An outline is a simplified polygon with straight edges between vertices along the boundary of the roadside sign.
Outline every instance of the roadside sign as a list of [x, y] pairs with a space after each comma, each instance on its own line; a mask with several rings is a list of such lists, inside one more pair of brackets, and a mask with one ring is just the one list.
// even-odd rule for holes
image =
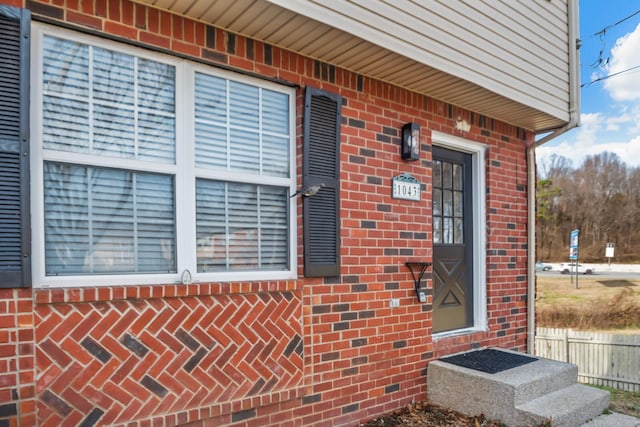
[[580, 230], [576, 229], [571, 231], [570, 244], [569, 259], [572, 260], [577, 260], [578, 258], [578, 245], [579, 231]]

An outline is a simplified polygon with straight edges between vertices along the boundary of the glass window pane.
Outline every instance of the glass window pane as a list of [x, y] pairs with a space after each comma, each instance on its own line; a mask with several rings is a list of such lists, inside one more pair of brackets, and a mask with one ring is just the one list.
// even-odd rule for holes
[[453, 164], [453, 188], [456, 190], [462, 190], [463, 176], [463, 172], [462, 165], [458, 164]]
[[450, 190], [443, 190], [443, 215], [446, 216], [452, 216], [453, 214], [453, 208], [452, 191]]
[[175, 70], [173, 66], [105, 49], [45, 36], [43, 56], [44, 65], [43, 76], [44, 91], [43, 98], [43, 146], [47, 149], [134, 159], [173, 164], [175, 160]]
[[265, 135], [263, 136], [262, 163], [263, 173], [270, 176], [285, 177], [289, 177], [289, 166], [290, 162], [289, 155], [289, 139], [286, 137], [280, 137]]
[[289, 97], [285, 94], [267, 90], [262, 90], [262, 109], [263, 113], [262, 126], [264, 132], [275, 133], [282, 135], [289, 135]]
[[94, 126], [93, 130], [94, 148], [95, 153], [105, 153], [113, 156], [131, 158], [135, 156], [135, 121], [133, 110], [117, 109], [100, 105], [96, 105], [94, 109]]
[[432, 197], [433, 201], [433, 215], [436, 216], [441, 216], [442, 214], [442, 190], [434, 188]]
[[463, 215], [463, 193], [459, 191], [455, 191], [453, 192], [454, 198], [454, 206], [453, 215], [456, 217], [462, 217]]
[[288, 268], [289, 262], [289, 231], [288, 200], [287, 189], [275, 187], [263, 186], [259, 188], [260, 192], [260, 252], [260, 261], [262, 269], [278, 269], [280, 270]]
[[135, 59], [133, 56], [120, 53], [100, 48], [93, 48], [93, 95], [94, 99], [118, 104], [120, 108], [125, 108], [132, 110], [134, 105], [135, 83], [134, 75]]
[[196, 99], [195, 107], [196, 159], [197, 167], [280, 177], [290, 176], [289, 95], [257, 87], [252, 85], [197, 73], [195, 84]]
[[89, 142], [90, 127], [89, 120], [89, 104], [86, 102], [61, 98], [56, 96], [44, 96], [43, 103], [43, 131], [42, 129], [43, 147], [46, 149], [77, 152], [75, 153], [88, 153], [90, 149]]
[[436, 187], [441, 187], [442, 185], [442, 162], [438, 160], [437, 159], [434, 163], [433, 172], [433, 186]]
[[94, 274], [155, 273], [176, 272], [175, 255], [175, 219], [173, 179], [169, 176], [46, 162], [44, 166], [46, 275]]
[[219, 169], [227, 169], [227, 128], [202, 122], [196, 122], [195, 133], [196, 167]]
[[257, 185], [229, 183], [227, 186], [228, 194], [227, 205], [229, 244], [229, 269], [250, 268], [256, 269], [258, 265], [258, 210]]
[[175, 163], [175, 144], [176, 138], [174, 117], [161, 116], [151, 113], [144, 113], [140, 112], [138, 119], [138, 150], [137, 157], [138, 159], [171, 164]]
[[452, 218], [443, 218], [443, 233], [442, 231], [443, 237], [443, 243], [446, 244], [452, 244], [453, 242], [453, 222]]
[[175, 112], [175, 70], [173, 66], [150, 60], [142, 59], [138, 59], [138, 90], [139, 104], [142, 109], [147, 109], [172, 114]]
[[43, 89], [45, 93], [53, 93], [84, 97], [88, 96], [89, 86], [89, 48], [85, 45], [71, 41], [61, 39], [54, 37], [47, 36], [44, 38], [43, 57]]
[[286, 188], [282, 188], [247, 184], [229, 183], [199, 179], [197, 182], [196, 207], [197, 255], [198, 261], [198, 272], [226, 271], [242, 269], [283, 269], [287, 267], [289, 255], [288, 250], [288, 200]]
[[196, 180], [196, 227], [198, 272], [219, 271], [227, 269], [227, 251], [228, 245], [226, 231], [227, 227], [226, 212], [226, 198], [225, 183], [216, 181]]
[[229, 86], [230, 120], [230, 125], [240, 127], [244, 129], [252, 129], [257, 130], [259, 122], [259, 90], [257, 87], [242, 83], [231, 81]]
[[463, 224], [463, 220], [457, 217], [454, 221], [454, 227], [455, 225], [454, 234], [454, 243], [457, 244], [463, 244], [464, 242]]
[[437, 243], [438, 244], [443, 243], [442, 238], [442, 218], [440, 217], [434, 217], [433, 220], [433, 243]]
[[258, 174], [260, 171], [260, 162], [259, 135], [257, 132], [253, 132], [241, 129], [232, 129], [230, 137], [230, 170], [250, 172]]
[[203, 120], [214, 122], [219, 124], [226, 125], [227, 121], [227, 80], [217, 77], [196, 73], [195, 78], [195, 116], [197, 122]]
[[443, 162], [442, 173], [443, 177], [442, 178], [442, 187], [444, 188], [451, 189], [452, 187], [452, 164], [447, 162]]

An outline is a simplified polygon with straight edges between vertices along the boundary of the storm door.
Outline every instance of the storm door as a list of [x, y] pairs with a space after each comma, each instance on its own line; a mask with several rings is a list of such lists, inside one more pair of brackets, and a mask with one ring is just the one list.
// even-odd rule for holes
[[465, 153], [433, 146], [433, 184], [432, 188], [433, 228], [433, 332], [438, 333], [474, 326], [473, 293], [473, 229], [472, 194], [472, 154]]

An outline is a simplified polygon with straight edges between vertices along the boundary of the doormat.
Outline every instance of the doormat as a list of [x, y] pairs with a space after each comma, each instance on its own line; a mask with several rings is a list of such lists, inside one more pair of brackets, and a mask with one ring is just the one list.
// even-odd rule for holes
[[492, 349], [484, 349], [442, 358], [440, 360], [448, 363], [492, 374], [513, 368], [539, 360], [533, 357]]

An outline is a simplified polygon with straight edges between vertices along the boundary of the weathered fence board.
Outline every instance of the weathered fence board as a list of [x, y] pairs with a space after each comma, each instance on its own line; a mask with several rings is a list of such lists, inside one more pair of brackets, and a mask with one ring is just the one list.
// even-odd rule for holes
[[542, 357], [572, 363], [578, 365], [578, 381], [581, 382], [632, 391], [640, 391], [640, 335], [611, 334], [580, 331], [569, 329], [545, 328], [537, 328], [535, 342], [535, 355]]

